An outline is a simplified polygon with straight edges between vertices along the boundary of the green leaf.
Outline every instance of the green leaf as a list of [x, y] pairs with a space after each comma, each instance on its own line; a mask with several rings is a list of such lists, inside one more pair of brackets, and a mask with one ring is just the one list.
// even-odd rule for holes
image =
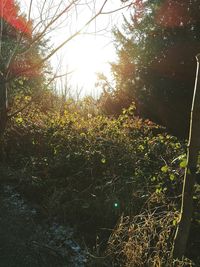
[[170, 174], [170, 180], [173, 181], [174, 181], [175, 177], [175, 175], [174, 174]]
[[102, 158], [101, 161], [102, 164], [105, 164], [106, 163], [106, 159], [104, 158]]
[[81, 137], [85, 137], [87, 135], [83, 132], [81, 132], [80, 135]]
[[157, 194], [160, 194], [162, 192], [162, 188], [157, 188], [156, 191]]
[[139, 145], [138, 149], [139, 151], [143, 151], [145, 149], [143, 145]]
[[180, 143], [175, 143], [175, 148], [179, 149], [181, 147]]
[[23, 80], [20, 80], [18, 81], [20, 85], [23, 85]]
[[19, 125], [20, 124], [23, 122], [23, 118], [22, 117], [18, 117], [17, 119], [16, 117], [16, 121]]
[[167, 173], [167, 172], [169, 169], [167, 165], [166, 165], [162, 167], [161, 170], [162, 172]]
[[180, 162], [179, 166], [182, 168], [186, 168], [187, 164], [187, 160], [185, 159], [184, 159]]

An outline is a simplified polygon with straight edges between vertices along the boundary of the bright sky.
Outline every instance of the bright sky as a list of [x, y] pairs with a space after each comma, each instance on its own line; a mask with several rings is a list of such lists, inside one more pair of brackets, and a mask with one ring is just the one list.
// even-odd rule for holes
[[[115, 13], [102, 15], [98, 16], [96, 20], [91, 23], [87, 28], [83, 30], [81, 35], [77, 36], [66, 44], [58, 53], [51, 58], [51, 64], [55, 72], [59, 67], [59, 74], [69, 72], [73, 72], [57, 81], [57, 87], [59, 91], [64, 90], [64, 86], [71, 87], [70, 91], [72, 95], [80, 92], [82, 96], [90, 94], [96, 98], [99, 94], [98, 90], [95, 86], [97, 72], [102, 72], [108, 76], [110, 68], [108, 62], [113, 62], [115, 59], [115, 50], [112, 43], [112, 38], [111, 29], [115, 26], [120, 26], [122, 19], [122, 12], [126, 12], [126, 9]], [[79, 5], [72, 7], [55, 25], [49, 33], [48, 36], [53, 47], [57, 46], [82, 27], [94, 14], [95, 10], [99, 10], [104, 1], [102, 0], [92, 0], [88, 1], [84, 0], [78, 0]], [[47, 18], [56, 13], [56, 10], [62, 10], [71, 1], [51, 0], [33, 0], [33, 6], [31, 16], [37, 24], [44, 20], [44, 24], [39, 24], [38, 31], [42, 29], [47, 22]], [[115, 10], [121, 7], [121, 0], [109, 0], [105, 7], [104, 12]], [[19, 0], [24, 12], [28, 15], [30, 0]], [[42, 11], [42, 16], [37, 15]]]

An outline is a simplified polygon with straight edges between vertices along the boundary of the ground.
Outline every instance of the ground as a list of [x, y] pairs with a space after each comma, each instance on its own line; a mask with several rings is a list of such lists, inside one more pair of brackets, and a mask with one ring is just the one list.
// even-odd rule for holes
[[0, 194], [0, 267], [55, 267], [85, 267], [86, 258], [84, 253], [79, 246], [73, 239], [73, 229], [68, 226], [59, 225], [57, 222], [48, 222], [41, 218], [36, 208], [31, 207], [30, 203], [26, 202], [16, 190], [13, 185], [3, 184], [5, 185], [1, 185]]

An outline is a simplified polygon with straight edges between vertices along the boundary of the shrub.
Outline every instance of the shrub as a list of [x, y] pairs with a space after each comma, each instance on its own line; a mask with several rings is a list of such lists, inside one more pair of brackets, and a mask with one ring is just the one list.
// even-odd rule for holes
[[4, 143], [7, 162], [16, 170], [24, 170], [23, 175], [20, 179], [20, 189], [26, 196], [39, 203], [47, 215], [58, 219], [77, 224], [81, 228], [89, 232], [100, 233], [102, 228], [112, 228], [121, 214], [134, 216], [138, 214], [146, 201], [153, 193], [164, 194], [170, 198], [175, 198], [180, 192], [181, 178], [183, 174], [183, 168], [179, 165], [183, 161], [184, 147], [176, 138], [164, 133], [163, 129], [149, 121], [145, 121], [133, 115], [133, 107], [126, 110], [117, 118], [108, 117], [101, 115], [82, 116], [78, 111], [71, 112], [67, 109], [62, 110], [62, 114], [56, 111], [43, 112], [38, 106], [33, 106], [31, 110], [19, 113], [12, 120], [6, 134]]

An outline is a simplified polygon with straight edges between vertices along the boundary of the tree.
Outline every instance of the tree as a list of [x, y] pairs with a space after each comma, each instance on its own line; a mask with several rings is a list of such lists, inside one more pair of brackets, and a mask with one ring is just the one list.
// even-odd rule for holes
[[192, 1], [170, 0], [145, 1], [139, 0], [135, 2], [135, 8], [130, 15], [130, 19], [124, 18], [124, 23], [122, 29], [115, 29], [114, 34], [118, 56], [118, 62], [112, 65], [113, 74], [116, 80], [116, 91], [126, 91], [129, 95], [132, 91], [131, 97], [136, 103], [138, 111], [142, 116], [147, 117], [167, 127], [168, 130], [177, 135], [182, 137], [186, 137], [189, 126], [190, 107], [192, 99], [192, 92], [194, 77], [195, 62], [194, 58], [198, 51], [200, 42], [200, 38], [198, 30], [200, 21], [199, 11], [199, 1], [195, 0]]
[[[18, 39], [21, 34], [22, 39], [25, 35], [29, 35], [29, 30], [25, 27], [26, 25], [21, 17], [17, 17], [18, 12], [17, 7], [12, 5], [12, 1], [0, 1], [0, 138], [4, 132], [8, 118], [8, 80], [10, 76], [11, 68], [8, 67], [11, 63], [11, 55], [14, 55], [14, 49]], [[2, 145], [0, 142], [0, 150], [1, 148], [0, 158], [2, 155]], [[15, 28], [16, 25], [16, 30]]]
[[[190, 109], [190, 126], [187, 156], [187, 164], [184, 178], [180, 218], [174, 241], [173, 254], [174, 258], [182, 259], [185, 252], [190, 229], [193, 207], [193, 194], [196, 177], [198, 157], [200, 149], [200, 141], [199, 137], [200, 129], [199, 117], [200, 111], [200, 91], [199, 85], [200, 81], [199, 70], [200, 54], [196, 55], [197, 63], [196, 79], [194, 93], [192, 87], [194, 72], [195, 55], [199, 52], [200, 38], [198, 28], [200, 23], [199, 8], [199, 0], [187, 1], [174, 1], [169, 0], [165, 1], [151, 1], [143, 2], [143, 13], [140, 13], [139, 20], [133, 16], [131, 23], [125, 20], [125, 34], [122, 34], [119, 30], [115, 31], [117, 40], [121, 45], [119, 52], [126, 52], [126, 56], [132, 54], [132, 61], [134, 58], [136, 67], [139, 71], [134, 75], [143, 81], [142, 87], [146, 90], [141, 93], [141, 88], [136, 89], [136, 97], [141, 101], [140, 104], [146, 106], [158, 113], [158, 116], [163, 116], [164, 111], [169, 112], [165, 105], [167, 104], [169, 108], [173, 111], [169, 119], [173, 121], [171, 117], [175, 117], [176, 127], [183, 126], [180, 122], [181, 117], [187, 123]], [[175, 131], [180, 135], [185, 136], [184, 132]], [[159, 109], [160, 104], [164, 106], [163, 112]], [[189, 124], [185, 123], [184, 127], [180, 127], [181, 131]], [[190, 108], [190, 100], [192, 104], [192, 108]], [[179, 117], [175, 115], [179, 111]], [[170, 123], [166, 121], [168, 128]], [[192, 93], [194, 99], [191, 101]], [[119, 69], [117, 71], [120, 78]], [[117, 66], [122, 62], [121, 59]], [[150, 114], [148, 110], [147, 114]]]
[[188, 238], [189, 234], [192, 216], [193, 206], [193, 198], [194, 186], [196, 179], [197, 165], [200, 148], [200, 138], [199, 140], [200, 128], [199, 118], [200, 110], [200, 81], [199, 70], [200, 54], [196, 55], [197, 63], [197, 67], [196, 78], [191, 111], [190, 128], [187, 157], [187, 165], [185, 171], [184, 182], [183, 186], [182, 199], [181, 211], [179, 224], [177, 229], [174, 241], [173, 253], [173, 257], [181, 259], [184, 255], [186, 248]]
[[32, 91], [33, 85], [31, 87], [31, 83], [37, 84], [41, 87], [42, 79], [42, 69], [45, 64], [41, 64], [36, 71], [32, 66], [42, 60], [41, 51], [41, 41], [37, 41], [34, 46], [30, 47], [30, 43], [32, 42], [32, 36], [31, 23], [27, 22], [24, 16], [20, 15], [18, 6], [11, 0], [7, 1], [0, 1], [1, 20], [0, 23], [1, 27], [0, 38], [0, 56], [1, 60], [0, 67], [0, 104], [0, 135], [2, 135], [5, 129], [9, 116], [9, 111], [12, 104], [13, 96], [21, 90], [25, 88]]

